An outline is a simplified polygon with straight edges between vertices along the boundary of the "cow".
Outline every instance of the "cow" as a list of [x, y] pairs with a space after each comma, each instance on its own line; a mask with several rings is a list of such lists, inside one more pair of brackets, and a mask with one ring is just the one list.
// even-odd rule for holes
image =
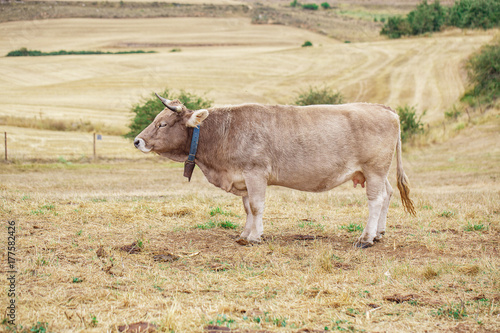
[[[209, 182], [226, 191], [242, 197], [246, 216], [246, 224], [237, 242], [241, 244], [259, 243], [263, 234], [263, 216], [266, 190], [267, 186], [274, 185], [310, 192], [324, 192], [352, 180], [355, 188], [358, 184], [366, 188], [369, 212], [367, 224], [355, 245], [362, 248], [370, 247], [384, 236], [389, 203], [394, 190], [387, 179], [393, 156], [396, 152], [397, 169], [397, 183], [404, 209], [415, 216], [415, 207], [409, 196], [409, 182], [403, 168], [401, 153], [401, 142], [399, 118], [395, 111], [384, 105], [363, 103], [299, 106], [281, 105], [246, 104], [195, 110], [188, 110], [179, 100], [169, 100], [157, 95], [166, 107], [155, 118], [134, 140], [135, 147], [145, 153], [153, 152], [178, 162], [186, 162], [185, 176], [190, 177], [195, 164], [199, 167]], [[193, 145], [197, 147], [193, 155]], [[192, 140], [196, 131], [196, 140]]]

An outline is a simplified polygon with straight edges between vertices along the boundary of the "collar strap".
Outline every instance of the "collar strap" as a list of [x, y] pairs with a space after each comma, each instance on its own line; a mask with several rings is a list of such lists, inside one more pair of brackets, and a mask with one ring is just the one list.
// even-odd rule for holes
[[199, 138], [200, 129], [199, 126], [198, 127], [194, 127], [189, 154], [184, 166], [184, 176], [188, 178], [188, 181], [190, 181], [193, 172], [195, 167], [195, 158], [197, 150]]

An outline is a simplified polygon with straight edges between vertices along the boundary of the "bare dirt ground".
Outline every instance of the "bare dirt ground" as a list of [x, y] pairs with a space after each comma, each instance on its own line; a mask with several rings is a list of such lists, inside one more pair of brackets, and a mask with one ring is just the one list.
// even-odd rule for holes
[[[485, 121], [465, 128], [444, 144], [411, 149], [404, 154], [405, 168], [410, 178], [418, 215], [412, 218], [403, 211], [397, 194], [390, 205], [387, 236], [372, 248], [361, 250], [352, 247], [367, 217], [365, 190], [351, 188], [351, 183], [324, 194], [304, 193], [281, 188], [268, 188], [265, 217], [265, 241], [260, 245], [245, 248], [235, 243], [244, 223], [244, 214], [240, 199], [210, 185], [197, 169], [191, 184], [183, 178], [180, 165], [159, 160], [89, 164], [3, 164], [0, 170], [0, 218], [3, 222], [16, 220], [17, 296], [17, 323], [26, 328], [45, 326], [48, 332], [92, 332], [115, 331], [122, 325], [144, 322], [156, 325], [161, 331], [190, 332], [211, 331], [210, 327], [229, 327], [238, 332], [316, 332], [342, 330], [380, 332], [413, 331], [496, 332], [500, 324], [499, 245], [500, 227], [499, 206], [500, 124], [498, 111], [489, 110]], [[1, 250], [1, 262], [7, 263], [7, 251]], [[2, 278], [0, 285], [6, 291], [8, 282]], [[1, 297], [0, 304], [5, 309], [7, 298]], [[0, 243], [6, 249], [6, 233]], [[389, 181], [396, 182], [393, 170]]]

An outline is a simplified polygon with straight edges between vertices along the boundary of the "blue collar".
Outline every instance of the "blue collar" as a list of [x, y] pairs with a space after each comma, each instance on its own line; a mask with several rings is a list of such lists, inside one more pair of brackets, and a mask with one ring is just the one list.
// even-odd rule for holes
[[185, 162], [184, 171], [184, 176], [188, 178], [188, 181], [190, 181], [195, 165], [195, 158], [197, 150], [199, 138], [200, 128], [198, 125], [198, 127], [194, 127], [193, 132], [190, 149], [189, 153], [188, 158]]

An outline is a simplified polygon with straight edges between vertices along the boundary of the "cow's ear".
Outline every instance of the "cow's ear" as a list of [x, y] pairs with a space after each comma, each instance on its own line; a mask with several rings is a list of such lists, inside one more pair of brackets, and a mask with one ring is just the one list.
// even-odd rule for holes
[[204, 109], [202, 109], [193, 112], [187, 121], [186, 126], [189, 127], [196, 127], [202, 123], [208, 116], [209, 114], [208, 110]]

